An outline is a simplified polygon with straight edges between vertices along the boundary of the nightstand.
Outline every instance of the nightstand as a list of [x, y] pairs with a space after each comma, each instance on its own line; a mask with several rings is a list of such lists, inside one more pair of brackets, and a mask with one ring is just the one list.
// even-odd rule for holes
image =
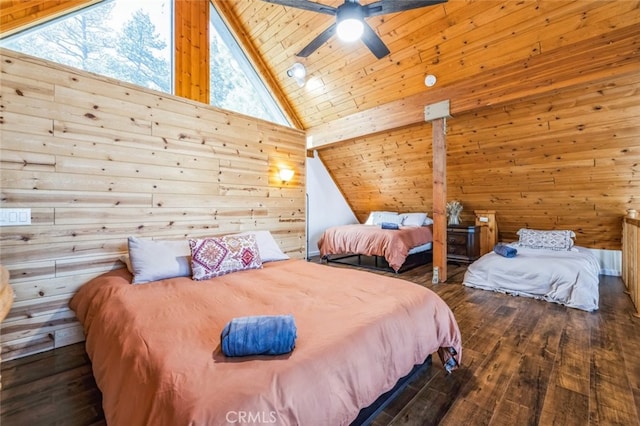
[[462, 263], [471, 263], [480, 257], [480, 237], [481, 227], [473, 225], [447, 225], [447, 261]]

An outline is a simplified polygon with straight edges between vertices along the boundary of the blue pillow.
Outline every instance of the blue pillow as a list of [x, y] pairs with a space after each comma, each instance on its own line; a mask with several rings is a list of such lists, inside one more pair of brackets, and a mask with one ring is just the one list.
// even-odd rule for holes
[[398, 230], [399, 228], [399, 224], [395, 223], [387, 222], [382, 222], [381, 224], [381, 228], [383, 229], [387, 229]]

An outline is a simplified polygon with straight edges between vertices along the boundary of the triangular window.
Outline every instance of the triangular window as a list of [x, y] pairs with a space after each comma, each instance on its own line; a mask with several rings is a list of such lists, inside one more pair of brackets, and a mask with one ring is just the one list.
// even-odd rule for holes
[[223, 21], [215, 8], [211, 5], [210, 15], [210, 103], [215, 106], [284, 125], [291, 126], [282, 111], [228, 28]]

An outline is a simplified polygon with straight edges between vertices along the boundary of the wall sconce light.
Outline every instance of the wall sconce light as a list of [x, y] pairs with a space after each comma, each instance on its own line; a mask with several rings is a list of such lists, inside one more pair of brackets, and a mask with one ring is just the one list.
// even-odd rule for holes
[[302, 88], [305, 84], [305, 78], [307, 73], [305, 67], [302, 63], [296, 62], [293, 66], [286, 71], [287, 75], [288, 76], [295, 79], [298, 85]]
[[294, 175], [294, 171], [291, 169], [289, 169], [284, 168], [279, 170], [279, 176], [280, 178], [283, 183], [287, 183], [292, 179]]
[[431, 87], [435, 85], [437, 80], [435, 75], [430, 74], [426, 76], [424, 82], [427, 87]]

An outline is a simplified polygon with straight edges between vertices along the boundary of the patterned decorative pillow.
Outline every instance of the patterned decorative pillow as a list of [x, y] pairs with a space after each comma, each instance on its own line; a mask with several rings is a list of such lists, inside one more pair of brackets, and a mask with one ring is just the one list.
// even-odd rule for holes
[[248, 234], [246, 235], [229, 235], [217, 238], [199, 239], [190, 239], [189, 243], [191, 250], [191, 262], [194, 280], [204, 280], [230, 273], [243, 270], [262, 268], [262, 262], [254, 234]]
[[517, 233], [519, 236], [519, 245], [524, 247], [540, 249], [563, 250], [570, 250], [574, 243], [572, 239], [575, 235], [574, 231], [566, 230], [553, 230], [547, 231], [522, 228]]
[[253, 234], [255, 236], [262, 263], [265, 263], [273, 261], [286, 260], [290, 258], [288, 255], [283, 252], [269, 230], [259, 230], [257, 231], [249, 231], [240, 233], [239, 235]]

